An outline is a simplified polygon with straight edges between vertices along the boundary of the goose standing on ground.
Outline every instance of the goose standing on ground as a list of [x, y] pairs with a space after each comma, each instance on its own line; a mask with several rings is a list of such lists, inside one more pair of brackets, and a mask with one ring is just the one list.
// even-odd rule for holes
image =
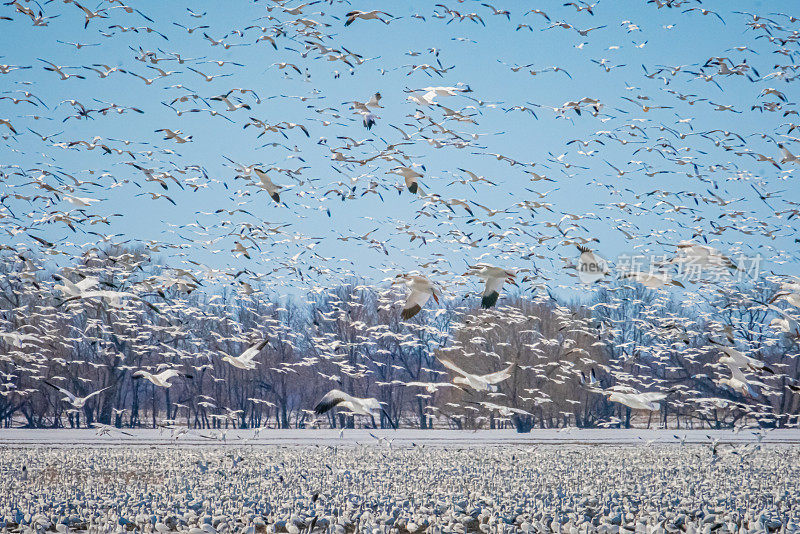
[[488, 309], [495, 305], [499, 297], [499, 292], [502, 288], [504, 283], [507, 281], [512, 284], [516, 285], [515, 278], [517, 272], [498, 267], [488, 264], [480, 263], [474, 266], [469, 266], [470, 271], [465, 274], [472, 274], [480, 278], [486, 282], [481, 302], [481, 306]]
[[465, 385], [479, 392], [496, 392], [498, 388], [497, 384], [511, 377], [514, 368], [516, 364], [512, 363], [503, 370], [483, 375], [471, 374], [463, 370], [449, 360], [440, 359], [441, 364], [445, 367], [461, 375], [454, 378], [453, 383], [457, 385]]
[[314, 409], [315, 414], [320, 415], [326, 413], [336, 407], [340, 407], [355, 415], [360, 415], [372, 417], [374, 422], [374, 416], [379, 413], [385, 415], [392, 427], [397, 428], [389, 415], [381, 405], [381, 402], [374, 398], [356, 398], [338, 389], [334, 389], [327, 393], [317, 404]]

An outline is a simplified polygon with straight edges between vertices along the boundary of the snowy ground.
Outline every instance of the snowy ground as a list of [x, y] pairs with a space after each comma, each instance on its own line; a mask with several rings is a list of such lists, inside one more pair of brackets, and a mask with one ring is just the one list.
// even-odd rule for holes
[[738, 431], [610, 429], [535, 430], [525, 435], [509, 430], [457, 431], [453, 430], [416, 430], [412, 429], [388, 430], [349, 429], [345, 430], [226, 430], [194, 430], [178, 435], [169, 430], [124, 430], [125, 434], [112, 430], [108, 435], [98, 435], [97, 430], [87, 429], [76, 430], [70, 429], [0, 429], [0, 446], [25, 446], [40, 445], [53, 446], [90, 445], [94, 446], [169, 445], [237, 445], [281, 446], [378, 444], [375, 436], [391, 442], [393, 446], [408, 447], [416, 445], [437, 446], [567, 445], [574, 444], [615, 445], [660, 444], [708, 444], [713, 438], [721, 443], [741, 444], [762, 442], [772, 444], [800, 444], [800, 430], [771, 430], [761, 433], [751, 430]]

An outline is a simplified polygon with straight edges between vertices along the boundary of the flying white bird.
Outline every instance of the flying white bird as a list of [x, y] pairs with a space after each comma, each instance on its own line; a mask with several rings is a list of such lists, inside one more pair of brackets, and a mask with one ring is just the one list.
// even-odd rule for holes
[[176, 369], [168, 369], [156, 374], [152, 374], [148, 371], [140, 370], [136, 371], [132, 376], [133, 379], [139, 379], [144, 378], [146, 379], [156, 386], [160, 387], [169, 388], [172, 384], [168, 381], [177, 376], [183, 376], [187, 378], [192, 378], [192, 375], [188, 375], [181, 372]]
[[685, 287], [682, 283], [669, 277], [668, 275], [659, 273], [649, 273], [636, 271], [622, 274], [619, 279], [631, 279], [651, 289], [660, 289], [670, 285], [678, 286], [682, 288]]
[[249, 347], [237, 357], [235, 357], [227, 354], [221, 359], [240, 369], [251, 370], [255, 369], [257, 362], [253, 361], [253, 358], [267, 345], [268, 341], [266, 339]]
[[323, 414], [336, 407], [340, 407], [355, 415], [360, 415], [373, 417], [378, 413], [383, 413], [386, 417], [392, 426], [396, 428], [388, 413], [383, 408], [380, 402], [375, 398], [357, 398], [337, 389], [333, 389], [324, 396], [317, 404], [314, 409], [315, 413], [319, 415]]
[[348, 26], [353, 23], [356, 19], [369, 20], [379, 20], [388, 25], [389, 21], [382, 19], [381, 14], [391, 18], [395, 18], [393, 16], [385, 12], [379, 10], [363, 11], [354, 10], [346, 14], [347, 19], [344, 26]]
[[701, 267], [725, 267], [734, 271], [738, 269], [731, 259], [724, 255], [718, 250], [712, 247], [695, 243], [691, 241], [683, 241], [677, 244], [677, 255], [666, 263], [694, 265]]
[[461, 375], [454, 378], [453, 383], [459, 385], [464, 385], [480, 392], [496, 392], [498, 389], [497, 384], [511, 377], [515, 364], [513, 363], [506, 368], [497, 372], [481, 375], [467, 373], [449, 360], [439, 359], [443, 366]]
[[602, 392], [607, 397], [610, 402], [615, 402], [624, 405], [633, 409], [638, 409], [650, 411], [660, 411], [661, 406], [659, 402], [667, 397], [667, 393], [657, 392], [626, 392], [609, 389]]
[[724, 364], [732, 370], [737, 369], [749, 369], [755, 371], [766, 371], [775, 374], [774, 370], [769, 367], [764, 362], [751, 357], [747, 356], [738, 350], [732, 347], [723, 345], [709, 338], [710, 342], [718, 346], [720, 350], [726, 355], [719, 358], [718, 362]]
[[715, 381], [718, 385], [727, 387], [736, 392], [744, 396], [754, 397], [758, 397], [759, 395], [750, 385], [757, 385], [763, 387], [767, 386], [762, 382], [751, 380], [745, 376], [741, 369], [737, 367], [728, 367], [731, 371], [731, 377], [727, 378], [722, 378]]
[[273, 183], [269, 176], [263, 171], [255, 167], [253, 170], [261, 182], [257, 185], [266, 191], [275, 202], [280, 203], [280, 197], [279, 193], [283, 186]]
[[408, 191], [415, 194], [425, 195], [422, 189], [419, 185], [418, 179], [424, 176], [413, 169], [414, 168], [403, 166], [399, 166], [387, 171], [387, 174], [395, 174], [403, 177]]
[[579, 245], [577, 247], [580, 252], [577, 267], [579, 277], [581, 281], [588, 284], [593, 283], [603, 278], [609, 272], [607, 263], [603, 258], [596, 254], [591, 250], [583, 246]]
[[61, 282], [61, 285], [55, 285], [54, 287], [62, 292], [66, 297], [80, 297], [85, 292], [95, 287], [99, 284], [99, 279], [92, 277], [86, 277], [75, 284], [65, 277], [54, 273], [53, 278]]
[[437, 295], [438, 287], [426, 277], [420, 275], [400, 274], [397, 278], [406, 280], [406, 284], [410, 291], [402, 310], [401, 317], [404, 321], [413, 317], [418, 313], [432, 296], [438, 305], [439, 299]]
[[495, 305], [499, 297], [499, 293], [506, 281], [516, 285], [515, 278], [517, 272], [505, 269], [488, 264], [480, 263], [474, 266], [469, 266], [470, 271], [465, 274], [473, 274], [486, 282], [481, 302], [482, 308], [490, 308]]
[[79, 409], [83, 408], [88, 400], [93, 397], [110, 388], [111, 386], [103, 388], [83, 397], [79, 397], [65, 389], [53, 384], [48, 381], [44, 381], [44, 383], [65, 395], [62, 401], [70, 403], [75, 409]]

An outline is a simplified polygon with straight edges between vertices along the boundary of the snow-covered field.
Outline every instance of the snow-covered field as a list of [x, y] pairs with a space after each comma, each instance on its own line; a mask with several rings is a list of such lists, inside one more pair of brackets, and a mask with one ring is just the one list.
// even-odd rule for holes
[[731, 431], [693, 430], [595, 429], [538, 430], [523, 435], [512, 430], [457, 431], [453, 430], [371, 430], [365, 429], [325, 430], [191, 430], [186, 433], [162, 429], [112, 430], [103, 436], [93, 429], [0, 429], [0, 446], [27, 445], [67, 446], [74, 445], [156, 445], [160, 444], [199, 445], [331, 445], [378, 444], [375, 436], [391, 441], [393, 446], [499, 446], [503, 445], [564, 444], [630, 445], [643, 444], [709, 444], [712, 439], [734, 444], [758, 443], [781, 444], [800, 444], [800, 429], [781, 429], [758, 432], [751, 430]]
[[[773, 445], [779, 437], [796, 438], [797, 434], [769, 432], [761, 443], [710, 444], [702, 433], [690, 433], [689, 440], [705, 438], [705, 444], [676, 444], [667, 438], [673, 432], [551, 432], [521, 436], [506, 432], [380, 432], [375, 435], [395, 437], [395, 442], [372, 438], [367, 431], [348, 430], [340, 440], [336, 431], [263, 432], [256, 440], [244, 441], [244, 433], [228, 432], [227, 446], [140, 446], [166, 442], [157, 432], [137, 431], [135, 437], [97, 438], [92, 431], [0, 431], [6, 446], [0, 447], [0, 531], [39, 534], [50, 532], [194, 534], [321, 533], [412, 533], [661, 534], [759, 534], [800, 532], [800, 445]], [[177, 442], [218, 445], [222, 442], [182, 437]], [[736, 434], [716, 434], [721, 439], [751, 439], [747, 431]], [[467, 447], [461, 445], [504, 445]]]

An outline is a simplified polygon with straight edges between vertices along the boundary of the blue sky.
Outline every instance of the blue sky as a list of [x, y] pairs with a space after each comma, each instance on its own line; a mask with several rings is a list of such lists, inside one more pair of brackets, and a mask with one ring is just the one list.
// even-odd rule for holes
[[[780, 137], [794, 117], [749, 110], [765, 87], [775, 87], [794, 100], [792, 85], [777, 79], [753, 82], [742, 76], [716, 77], [722, 88], [688, 74], [666, 75], [668, 82], [643, 77], [663, 66], [695, 70], [713, 55], [756, 66], [762, 77], [789, 60], [772, 52], [776, 47], [745, 26], [747, 16], [732, 14], [728, 3], [702, 3], [725, 19], [638, 2], [602, 0], [591, 15], [556, 3], [543, 7], [553, 21], [565, 21], [579, 29], [605, 25], [583, 37], [572, 29], [552, 28], [523, 2], [493, 3], [512, 12], [510, 21], [477, 2], [444, 2], [454, 10], [479, 13], [487, 25], [436, 18], [432, 2], [319, 4], [304, 8], [305, 18], [328, 23], [326, 45], [371, 58], [354, 69], [306, 50], [290, 21], [299, 17], [265, 8], [273, 3], [131, 3], [155, 21], [112, 8], [107, 19], [93, 19], [85, 30], [82, 12], [72, 4], [51, 3], [42, 7], [50, 25], [37, 28], [13, 6], [4, 6], [0, 43], [3, 63], [34, 67], [1, 75], [3, 92], [31, 91], [50, 108], [0, 101], [0, 118], [9, 118], [19, 133], [2, 141], [3, 163], [25, 169], [29, 176], [44, 165], [100, 185], [87, 184], [73, 194], [102, 200], [85, 210], [95, 215], [123, 215], [74, 233], [60, 223], [40, 224], [41, 216], [75, 208], [63, 201], [53, 206], [10, 199], [5, 204], [40, 237], [83, 245], [98, 239], [84, 230], [121, 235], [113, 241], [161, 241], [192, 246], [160, 257], [171, 266], [190, 258], [214, 269], [268, 273], [277, 268], [289, 285], [331, 284], [353, 273], [373, 282], [442, 257], [440, 268], [461, 275], [467, 264], [481, 260], [518, 268], [537, 267], [557, 284], [583, 289], [565, 276], [559, 256], [576, 257], [575, 248], [517, 233], [501, 240], [489, 234], [524, 228], [537, 235], [558, 235], [551, 226], [567, 214], [588, 215], [571, 235], [600, 240], [592, 246], [609, 258], [634, 251], [672, 252], [666, 244], [708, 233], [727, 220], [722, 214], [740, 209], [745, 213], [716, 239], [716, 246], [732, 253], [761, 253], [778, 262], [771, 267], [794, 273], [783, 261], [795, 261], [794, 224], [773, 214], [800, 200], [792, 165], [776, 168], [716, 147], [712, 140], [695, 135], [682, 140], [659, 126], [684, 134], [718, 129]], [[329, 147], [342, 146], [341, 136], [371, 140], [350, 153], [365, 158], [402, 139], [393, 124], [410, 133], [416, 106], [406, 100], [404, 89], [468, 84], [472, 93], [436, 99], [440, 104], [473, 116], [477, 124], [446, 122], [447, 127], [476, 137], [477, 148], [434, 148], [422, 138], [402, 148], [413, 162], [425, 165], [424, 190], [449, 198], [467, 199], [508, 213], [493, 216], [501, 228], [481, 226], [457, 206], [453, 220], [419, 214], [427, 200], [393, 189], [360, 197], [370, 179], [391, 186], [402, 180], [386, 172], [395, 164], [379, 161], [363, 166], [332, 162]], [[136, 164], [162, 171], [200, 165], [209, 177], [194, 171], [184, 175], [204, 187], [196, 191], [171, 184], [166, 192], [128, 164], [130, 157], [49, 146], [53, 143], [92, 139], [99, 135], [110, 146], [138, 151]], [[106, 63], [152, 79], [157, 73], [135, 58], [140, 47], [163, 58], [174, 52], [193, 61], [157, 63], [161, 68], [180, 72], [149, 84], [119, 71], [103, 79], [87, 69], [66, 69], [87, 78], [62, 81], [37, 58], [72, 67]], [[281, 193], [286, 206], [275, 205], [266, 195], [239, 179], [225, 157], [242, 164], [304, 169], [298, 180], [273, 172], [272, 180], [291, 188]], [[260, 243], [251, 260], [233, 257], [231, 251], [244, 223], [261, 227], [285, 225], [278, 236]], [[662, 135], [700, 166], [725, 165], [728, 169], [702, 173], [709, 182], [686, 176], [687, 167], [640, 148], [653, 147]], [[535, 115], [504, 109], [533, 104], [556, 107], [587, 96], [605, 104], [600, 116], [568, 114], [563, 118], [543, 107]], [[90, 120], [63, 119], [72, 113], [71, 98], [90, 108], [104, 107], [96, 100], [140, 108], [144, 113], [111, 114]], [[377, 125], [368, 133], [346, 102], [365, 101], [378, 90], [383, 96]], [[224, 112], [225, 105], [207, 99], [235, 87], [254, 89], [262, 101], [240, 95], [253, 109]], [[245, 126], [251, 116], [273, 123], [288, 121], [307, 126], [309, 138], [298, 129], [261, 136]], [[221, 112], [234, 122], [206, 113], [177, 113], [163, 104], [186, 92], [173, 84], [182, 84], [209, 102], [175, 103], [176, 109], [210, 108]], [[360, 20], [345, 28], [343, 14], [352, 9], [385, 9], [398, 18], [389, 24]], [[241, 37], [231, 33], [253, 24], [286, 28], [277, 51], [250, 29]], [[736, 2], [736, 9], [761, 13], [792, 10], [793, 2]], [[451, 184], [461, 167], [493, 180], [497, 186]], [[642, 126], [648, 135], [624, 146], [596, 133], [607, 130], [626, 140], [630, 123]], [[172, 23], [206, 25], [209, 36], [245, 46], [212, 46], [199, 30], [190, 34]], [[665, 199], [698, 211], [667, 214], [653, 190], [682, 193]], [[774, 142], [746, 136], [746, 148], [781, 159]], [[410, 72], [410, 65], [437, 62], [452, 68], [442, 77]], [[719, 197], [743, 200], [724, 206], [693, 202], [716, 184]], [[360, 235], [373, 230], [390, 254], [357, 240], [341, 241], [335, 237]], [[356, 198], [343, 202], [326, 191], [355, 179]], [[397, 230], [405, 225], [441, 236], [424, 244]], [[20, 194], [36, 194], [27, 177], [11, 176], [5, 182]], [[193, 136], [190, 143], [178, 144], [154, 132], [165, 127]], [[467, 250], [452, 241], [453, 231], [470, 234], [480, 245]], [[646, 112], [621, 97], [648, 96], [650, 105], [670, 107]], [[552, 205], [533, 214], [513, 205], [524, 200], [538, 200]], [[111, 25], [151, 27], [165, 34], [122, 32]], [[784, 190], [769, 209], [752, 187], [764, 192]], [[481, 152], [503, 154], [534, 167], [511, 166]], [[278, 69], [277, 62], [291, 62], [310, 74], [310, 81], [292, 71]], [[666, 90], [708, 99], [691, 106]], [[206, 82], [189, 67], [208, 73], [232, 75]], [[562, 154], [574, 166], [565, 172], [551, 160]], [[547, 175], [554, 182], [531, 182], [525, 170]], [[732, 105], [743, 114], [715, 111], [710, 103]], [[178, 205], [141, 195], [148, 192], [168, 194]], [[310, 265], [333, 269], [329, 275], [308, 274]], [[772, 240], [757, 227], [760, 220], [776, 230]], [[602, 139], [585, 150], [571, 139]], [[643, 204], [629, 213], [608, 203]], [[558, 72], [528, 73], [557, 65], [572, 76]], [[62, 132], [47, 144], [27, 128], [44, 135]], [[443, 110], [433, 107], [423, 112], [440, 121]], [[239, 208], [252, 213], [218, 214], [214, 210]], [[287, 262], [304, 270], [303, 278], [285, 269]], [[99, 44], [78, 49], [57, 41]], [[641, 168], [669, 171], [649, 178]], [[592, 59], [622, 66], [607, 71]], [[203, 63], [211, 60], [234, 61], [244, 66]], [[297, 151], [262, 145], [275, 141]], [[61, 242], [58, 247], [75, 253], [80, 249]], [[22, 233], [11, 241], [31, 244]], [[729, 50], [744, 44], [756, 52]], [[207, 15], [192, 18], [186, 7]], [[534, 66], [511, 72], [512, 64]], [[475, 214], [486, 221], [485, 212], [473, 206]], [[627, 172], [621, 178], [607, 163]], [[772, 18], [789, 29], [788, 19]], [[131, 182], [111, 188], [114, 180]], [[621, 225], [634, 239], [616, 229]]]

